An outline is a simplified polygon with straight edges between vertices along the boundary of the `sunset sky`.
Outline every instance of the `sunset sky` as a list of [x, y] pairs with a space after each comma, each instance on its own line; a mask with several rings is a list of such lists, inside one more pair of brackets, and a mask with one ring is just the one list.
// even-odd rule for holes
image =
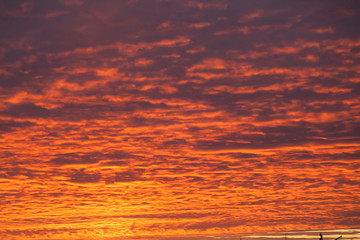
[[260, 0], [0, 0], [0, 236], [0, 240], [55, 240], [76, 239], [80, 240], [157, 239], [238, 239], [243, 236], [254, 239], [268, 232], [282, 234], [286, 231], [301, 238], [318, 239], [319, 230], [327, 229], [329, 236], [351, 234], [345, 239], [360, 239], [360, 1]]

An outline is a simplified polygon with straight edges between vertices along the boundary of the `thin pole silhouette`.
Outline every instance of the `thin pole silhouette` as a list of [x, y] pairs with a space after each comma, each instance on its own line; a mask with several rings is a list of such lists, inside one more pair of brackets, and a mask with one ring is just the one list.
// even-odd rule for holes
[[[320, 234], [320, 240], [323, 240], [323, 237], [321, 233]], [[334, 240], [338, 240], [343, 236], [339, 236], [339, 237]]]

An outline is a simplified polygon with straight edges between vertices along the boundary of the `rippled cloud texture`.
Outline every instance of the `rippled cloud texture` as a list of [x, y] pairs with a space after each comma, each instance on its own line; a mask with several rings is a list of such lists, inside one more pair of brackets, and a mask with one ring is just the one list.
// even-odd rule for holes
[[0, 208], [0, 239], [103, 239], [145, 236], [159, 236], [212, 235], [274, 231], [349, 228], [360, 227], [360, 186], [359, 109], [360, 1], [210, 0], [168, 0], [88, 1], [84, 0], [20, 1], [1, 0], [0, 5], [1, 44], [0, 49]]

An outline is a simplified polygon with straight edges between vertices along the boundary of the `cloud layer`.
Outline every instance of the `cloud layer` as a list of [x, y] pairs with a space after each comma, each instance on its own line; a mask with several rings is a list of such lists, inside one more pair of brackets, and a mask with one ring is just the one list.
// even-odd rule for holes
[[259, 1], [141, 0], [117, 1], [55, 0], [51, 1], [1, 1], [0, 6], [1, 17], [0, 78], [0, 197], [2, 213], [0, 220], [0, 235], [2, 239], [110, 239], [115, 237], [160, 236], [204, 235], [304, 229], [356, 228], [360, 226], [359, 191], [360, 177], [359, 78], [360, 34], [358, 28], [360, 3], [351, 0], [343, 3], [324, 1]]

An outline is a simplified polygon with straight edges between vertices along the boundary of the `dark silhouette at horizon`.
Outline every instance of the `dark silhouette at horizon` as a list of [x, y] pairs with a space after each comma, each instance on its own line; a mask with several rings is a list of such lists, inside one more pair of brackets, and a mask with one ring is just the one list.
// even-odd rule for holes
[[[320, 240], [323, 240], [323, 236], [320, 232]], [[340, 236], [333, 240], [339, 240], [342, 236], [343, 235]]]

